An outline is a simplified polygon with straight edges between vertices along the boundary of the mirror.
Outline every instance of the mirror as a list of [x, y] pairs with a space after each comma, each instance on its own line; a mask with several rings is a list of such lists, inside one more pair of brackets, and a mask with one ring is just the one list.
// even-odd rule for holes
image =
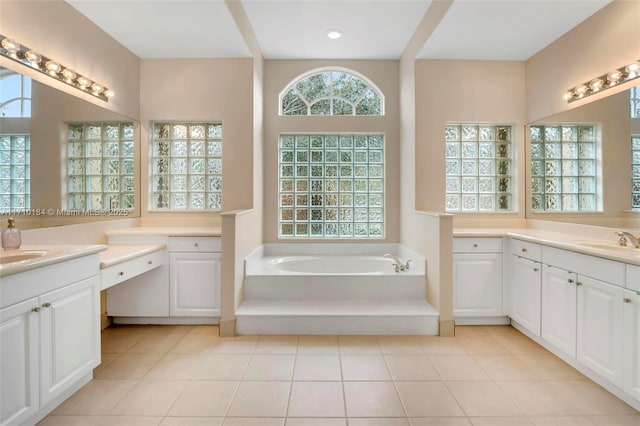
[[[526, 164], [527, 169], [526, 217], [530, 219], [549, 220], [615, 227], [640, 227], [640, 211], [631, 211], [632, 195], [631, 135], [640, 135], [640, 118], [630, 118], [631, 90], [640, 91], [639, 87], [618, 93], [532, 123], [527, 127]], [[532, 139], [531, 127], [551, 125], [579, 125], [589, 127], [593, 124], [595, 140], [599, 142], [595, 144], [595, 163], [601, 182], [595, 185], [595, 204], [601, 207], [601, 211], [580, 213], [574, 212], [566, 212], [534, 211], [532, 197], [541, 192], [537, 184], [547, 185], [546, 191], [549, 187], [546, 176], [537, 182], [531, 181], [537, 177], [536, 167], [532, 165], [532, 145], [536, 143]], [[541, 153], [546, 157], [550, 153]]]
[[[0, 144], [0, 219], [13, 215], [23, 228], [53, 226], [99, 220], [130, 218], [139, 216], [140, 208], [139, 183], [140, 179], [139, 154], [139, 125], [133, 120], [24, 76], [12, 70], [0, 67], [0, 83], [3, 93], [0, 105]], [[133, 192], [134, 210], [125, 209], [123, 203], [104, 198], [87, 204], [85, 213], [75, 214], [69, 210], [72, 200], [67, 204], [68, 172], [73, 166], [69, 160], [70, 152], [68, 139], [74, 137], [67, 123], [126, 123], [127, 137], [123, 136], [122, 125], [120, 135], [116, 135], [116, 149], [124, 150], [125, 140], [128, 149], [133, 150], [133, 159], [115, 165], [116, 178], [112, 181], [114, 185], [127, 185]], [[90, 177], [81, 177], [84, 191], [90, 192], [89, 185], [95, 190], [107, 184], [106, 180], [89, 181]], [[90, 161], [85, 160], [79, 163], [88, 169]], [[100, 161], [94, 164], [100, 174]], [[129, 174], [127, 183], [123, 177], [125, 173]], [[90, 149], [86, 147], [79, 146], [80, 151]], [[100, 156], [100, 144], [95, 144]], [[89, 135], [76, 137], [86, 140]], [[8, 151], [13, 143], [13, 152]], [[24, 208], [23, 214], [16, 213]], [[28, 134], [28, 139], [20, 136]]]

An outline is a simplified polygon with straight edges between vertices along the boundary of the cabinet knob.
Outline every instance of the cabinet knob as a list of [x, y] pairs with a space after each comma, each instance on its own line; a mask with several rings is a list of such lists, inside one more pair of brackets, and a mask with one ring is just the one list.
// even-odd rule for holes
[[117, 274], [120, 276], [124, 276], [124, 271], [121, 271]]
[[623, 299], [624, 303], [631, 303], [631, 299], [629, 298], [625, 298]]
[[540, 270], [537, 268], [532, 269], [535, 271], [533, 272], [537, 272]]
[[527, 252], [527, 249], [525, 248], [521, 248], [522, 253], [523, 252]]
[[568, 283], [572, 283], [575, 281], [572, 279], [568, 279]]
[[194, 243], [194, 247], [199, 247], [199, 243]]
[[476, 248], [478, 247], [478, 244], [473, 244], [473, 247]]
[[49, 308], [51, 305], [51, 303], [47, 302], [41, 305], [43, 306], [41, 307], [45, 308]]
[[579, 281], [576, 281], [576, 286], [581, 286], [583, 283]]
[[40, 307], [35, 307], [31, 309], [31, 312], [36, 312], [36, 313], [40, 311]]
[[150, 259], [147, 263], [150, 265], [153, 263]]

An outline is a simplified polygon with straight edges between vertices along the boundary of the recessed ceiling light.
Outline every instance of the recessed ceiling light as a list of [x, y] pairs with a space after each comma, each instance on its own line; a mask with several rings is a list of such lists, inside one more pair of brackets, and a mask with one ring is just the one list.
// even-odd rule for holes
[[327, 36], [328, 38], [333, 40], [341, 38], [343, 36], [343, 32], [340, 30], [336, 29], [332, 29], [327, 31]]

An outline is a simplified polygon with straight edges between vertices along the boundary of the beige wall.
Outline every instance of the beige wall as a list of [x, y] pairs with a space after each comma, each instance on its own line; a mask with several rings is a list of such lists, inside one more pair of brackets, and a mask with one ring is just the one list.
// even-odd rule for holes
[[33, 0], [0, 0], [0, 32], [88, 77], [105, 85], [114, 91], [115, 95], [108, 103], [52, 79], [6, 59], [0, 60], [0, 64], [22, 72], [29, 71], [34, 78], [93, 103], [137, 120], [139, 115], [139, 58], [108, 35], [88, 19], [62, 0], [37, 1]]
[[149, 211], [146, 200], [149, 193], [149, 165], [150, 122], [155, 120], [174, 121], [223, 121], [223, 211], [252, 208], [253, 202], [253, 101], [253, 59], [242, 59], [162, 59], [141, 61], [141, 136], [142, 168], [141, 185], [143, 197], [142, 216], [160, 216], [174, 220], [182, 217], [190, 220], [198, 216], [217, 217], [218, 213], [189, 213], [175, 214]]
[[599, 98], [629, 88], [632, 84], [624, 84], [617, 88], [611, 88], [599, 95], [595, 95], [569, 104], [561, 97], [568, 89], [640, 58], [640, 0], [614, 0], [613, 2], [531, 58], [526, 63], [526, 81], [527, 121], [534, 121], [568, 109], [574, 108]]
[[[445, 157], [444, 128], [446, 122], [459, 122], [504, 123], [513, 125], [512, 141], [514, 149], [514, 177], [520, 194], [524, 194], [524, 127], [525, 107], [524, 88], [525, 79], [523, 62], [493, 61], [421, 60], [417, 60], [415, 89], [416, 103], [416, 129], [415, 142], [416, 174], [416, 209], [428, 211], [445, 211]], [[497, 213], [489, 215], [473, 214], [474, 219], [488, 218], [493, 221], [497, 218], [524, 217], [524, 201], [521, 197], [514, 202], [515, 213]], [[456, 217], [465, 217], [463, 213]]]
[[[292, 132], [327, 133], [348, 132], [381, 132], [385, 134], [385, 238], [371, 242], [397, 242], [399, 238], [399, 136], [398, 132], [399, 118], [399, 88], [398, 61], [370, 61], [324, 60], [284, 61], [271, 60], [265, 61], [264, 82], [264, 242], [269, 243], [278, 241], [278, 139], [279, 133]], [[381, 90], [385, 97], [385, 116], [379, 117], [350, 116], [346, 117], [330, 117], [308, 116], [303, 117], [279, 116], [278, 95], [294, 79], [304, 73], [318, 68], [331, 66], [346, 68], [357, 72], [367, 77]]]

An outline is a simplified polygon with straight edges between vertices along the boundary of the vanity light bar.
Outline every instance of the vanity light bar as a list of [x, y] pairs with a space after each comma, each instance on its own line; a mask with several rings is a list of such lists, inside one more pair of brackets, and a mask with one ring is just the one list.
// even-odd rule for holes
[[115, 94], [112, 91], [102, 84], [81, 75], [61, 64], [23, 45], [15, 40], [0, 34], [0, 55], [32, 68], [46, 75], [100, 99], [106, 102]]
[[564, 98], [568, 103], [575, 101], [615, 86], [635, 79], [640, 77], [640, 60], [638, 60], [604, 74], [589, 81], [576, 86], [570, 89], [565, 93]]

